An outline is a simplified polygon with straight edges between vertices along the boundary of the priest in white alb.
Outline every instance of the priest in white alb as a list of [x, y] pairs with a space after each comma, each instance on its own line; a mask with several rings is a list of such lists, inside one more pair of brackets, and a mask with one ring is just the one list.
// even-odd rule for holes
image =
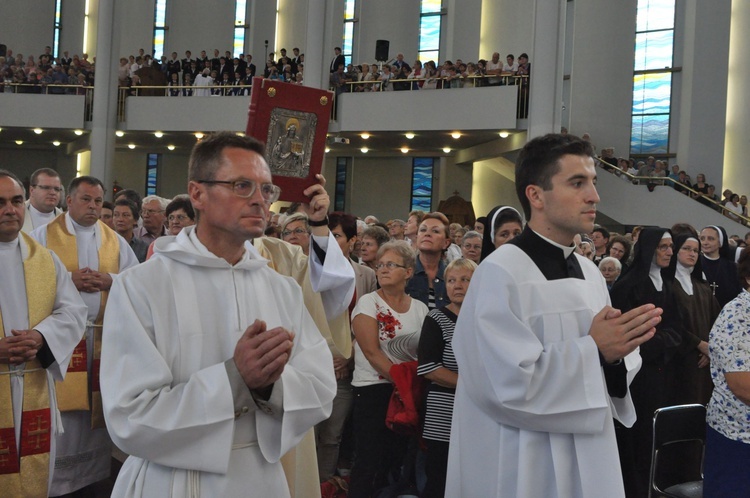
[[0, 297], [0, 495], [39, 498], [48, 496], [55, 460], [55, 434], [59, 431], [54, 380], [63, 380], [75, 346], [83, 335], [86, 308], [59, 258], [21, 231], [25, 216], [23, 184], [9, 171], [0, 170]]
[[195, 146], [189, 162], [188, 191], [197, 215], [197, 225], [184, 229], [178, 236], [158, 239], [152, 259], [126, 272], [114, 282], [104, 326], [117, 332], [106, 335], [102, 353], [103, 368], [101, 377], [105, 416], [114, 442], [130, 456], [120, 471], [113, 493], [114, 497], [215, 496], [289, 497], [289, 489], [279, 458], [298, 443], [312, 426], [329, 416], [336, 387], [331, 354], [304, 305], [301, 288], [293, 279], [279, 275], [247, 240], [262, 236], [269, 207], [279, 194], [263, 156], [263, 145], [253, 139], [226, 132], [205, 138]]
[[475, 271], [457, 323], [452, 344], [459, 367], [448, 463], [446, 496], [468, 498], [514, 497], [575, 498], [625, 497], [612, 418], [630, 426], [636, 416], [628, 387], [640, 367], [639, 345], [652, 337], [662, 311], [649, 304], [623, 314], [611, 307], [604, 277], [590, 261], [574, 253], [573, 235], [592, 232], [599, 198], [595, 187], [596, 173], [590, 144], [570, 135], [549, 135], [531, 140], [520, 153], [516, 167], [516, 190], [529, 222], [522, 234], [493, 252]]
[[54, 479], [51, 488], [51, 496], [60, 496], [85, 488], [101, 480], [109, 478], [111, 473], [112, 445], [104, 423], [98, 377], [100, 358], [103, 316], [107, 303], [108, 292], [116, 275], [126, 269], [139, 263], [128, 243], [113, 230], [99, 220], [104, 196], [104, 186], [99, 179], [89, 176], [80, 176], [70, 181], [67, 198], [68, 212], [60, 215], [49, 223], [33, 230], [31, 236], [55, 253], [66, 267], [88, 310], [84, 337], [76, 347], [64, 382], [57, 384], [57, 396], [64, 432], [57, 436], [57, 453]]

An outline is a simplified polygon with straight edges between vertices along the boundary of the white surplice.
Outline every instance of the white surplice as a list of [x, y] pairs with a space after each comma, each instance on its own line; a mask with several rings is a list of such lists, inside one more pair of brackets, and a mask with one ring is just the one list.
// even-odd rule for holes
[[[52, 482], [51, 496], [57, 496], [69, 493], [110, 476], [112, 447], [110, 438], [105, 428], [91, 430], [91, 411], [81, 411], [61, 412], [64, 432], [56, 437], [57, 451], [55, 476]], [[101, 226], [97, 223], [87, 228], [78, 224], [64, 213], [67, 231], [76, 237], [79, 269], [87, 267], [99, 271], [98, 251], [101, 244]], [[119, 249], [119, 272], [139, 264], [133, 251], [125, 239], [118, 235]], [[79, 292], [88, 309], [87, 321], [90, 325], [95, 321], [99, 311], [102, 293]], [[93, 359], [94, 334], [91, 326], [86, 329], [88, 369], [90, 375]], [[30, 235], [43, 245], [47, 246], [47, 224], [34, 230]], [[115, 279], [117, 275], [110, 275]]]
[[[49, 389], [52, 427], [52, 434], [56, 434], [59, 429], [54, 382], [64, 378], [73, 350], [81, 339], [84, 330], [86, 309], [66, 269], [57, 256], [53, 254], [56, 276], [56, 293], [52, 313], [33, 328], [40, 332], [56, 360], [46, 368]], [[0, 289], [0, 312], [2, 312], [3, 328], [7, 337], [12, 336], [12, 330], [25, 330], [29, 328], [28, 315], [28, 307], [23, 262], [28, 256], [28, 247], [20, 235], [14, 241], [0, 244], [0, 282], [4, 283]], [[20, 375], [11, 375], [14, 421], [20, 421], [22, 413], [23, 389], [24, 377]], [[50, 482], [53, 476], [56, 446], [54, 436], [51, 440], [50, 463]], [[15, 427], [16, 442], [20, 445], [20, 423], [16, 422]], [[11, 370], [24, 370], [25, 364], [15, 367], [11, 366]]]
[[[236, 496], [285, 497], [290, 493], [278, 458], [295, 446], [313, 425], [329, 416], [336, 387], [330, 351], [304, 306], [302, 292], [293, 279], [278, 275], [249, 243], [240, 262], [233, 266], [209, 252], [199, 241], [192, 226], [176, 236], [157, 240], [154, 258], [120, 276], [113, 286], [105, 319], [105, 329], [114, 331], [103, 338], [101, 383], [105, 415], [114, 443], [130, 455], [119, 474], [113, 496], [161, 497], [172, 496], [232, 497]], [[232, 359], [237, 341], [255, 319], [265, 320], [268, 329], [281, 326], [295, 333], [293, 352], [268, 401], [255, 401], [234, 368]]]
[[[610, 301], [605, 282], [595, 266], [579, 257], [585, 280], [572, 278], [548, 281], [532, 260], [517, 246], [506, 244], [489, 256], [475, 272], [458, 320], [452, 345], [460, 368], [451, 435], [446, 496], [467, 498], [514, 497], [588, 497], [595, 498], [624, 496], [613, 417], [629, 427], [635, 421], [635, 413], [630, 396], [615, 399], [609, 396], [596, 344], [588, 334], [593, 318]], [[641, 360], [637, 350], [624, 359], [629, 384], [640, 367]]]

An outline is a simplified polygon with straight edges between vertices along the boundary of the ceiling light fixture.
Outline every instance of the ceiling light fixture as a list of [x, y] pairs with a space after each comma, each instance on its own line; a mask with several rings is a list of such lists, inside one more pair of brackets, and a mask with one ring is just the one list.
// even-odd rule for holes
[[445, 154], [446, 152], [446, 154], [451, 152], [451, 149], [447, 147], [446, 147], [442, 149]]
[[172, 151], [175, 150], [176, 147], [173, 145], [169, 145], [167, 146], [168, 150]]
[[405, 154], [409, 152], [409, 149], [407, 147], [403, 147], [399, 150], [401, 150], [401, 152]]
[[325, 148], [325, 153], [329, 153], [331, 149], [328, 147]]
[[197, 138], [195, 139], [201, 140], [204, 136], [205, 135], [201, 132], [197, 132], [193, 135]]
[[23, 140], [17, 140], [14, 142], [18, 145], [22, 145], [24, 143]]
[[136, 148], [136, 145], [131, 143], [131, 144], [128, 145], [128, 148], [131, 149], [131, 150]]
[[459, 132], [453, 132], [452, 134], [451, 132], [451, 137], [455, 139], [457, 139], [461, 137], [461, 133]]
[[236, 135], [240, 137], [244, 137], [246, 134], [243, 132], [236, 132]]
[[366, 153], [370, 150], [366, 147], [364, 147], [360, 149], [362, 153]]
[[360, 135], [362, 139], [366, 140], [370, 138], [370, 134], [368, 133], [363, 133]]
[[415, 134], [410, 132], [405, 134], [405, 137], [410, 140], [414, 138], [415, 136]]
[[74, 130], [75, 135], [80, 136], [83, 134], [83, 130], [77, 129], [78, 130]]
[[506, 131], [501, 131], [503, 132], [499, 132], [499, 136], [502, 138], [507, 138], [509, 135], [510, 134]]
[[62, 144], [58, 141], [53, 141], [52, 144], [56, 147], [60, 146]]
[[117, 137], [123, 137], [125, 133], [121, 130], [117, 130], [115, 133]]
[[43, 130], [40, 128], [36, 128], [33, 130], [35, 134], [39, 135], [43, 133]]
[[160, 131], [155, 131], [154, 134], [155, 137], [158, 138], [162, 138], [164, 134]]

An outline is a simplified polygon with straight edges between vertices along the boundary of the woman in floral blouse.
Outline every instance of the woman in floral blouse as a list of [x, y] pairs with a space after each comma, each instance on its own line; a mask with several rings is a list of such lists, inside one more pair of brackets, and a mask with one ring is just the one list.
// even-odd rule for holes
[[378, 250], [376, 272], [380, 289], [360, 298], [352, 314], [352, 326], [356, 340], [355, 349], [355, 365], [352, 384], [354, 390], [353, 413], [353, 424], [356, 458], [352, 471], [348, 497], [353, 498], [371, 496], [377, 490], [387, 485], [389, 471], [402, 465], [406, 451], [408, 437], [402, 436], [388, 429], [385, 424], [386, 413], [393, 388], [389, 371], [393, 364], [415, 360], [422, 323], [428, 311], [427, 306], [406, 294], [405, 287], [414, 272], [416, 256], [413, 250], [406, 241], [396, 241], [383, 244]]
[[704, 497], [750, 497], [750, 408], [750, 292], [750, 251], [744, 250], [738, 262], [738, 273], [744, 290], [724, 307], [710, 332], [709, 351], [712, 378], [715, 387], [707, 410], [707, 436], [704, 471]]

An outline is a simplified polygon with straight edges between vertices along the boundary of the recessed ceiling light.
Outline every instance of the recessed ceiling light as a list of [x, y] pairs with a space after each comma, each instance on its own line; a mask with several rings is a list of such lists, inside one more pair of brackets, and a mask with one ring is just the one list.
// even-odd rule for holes
[[406, 133], [405, 136], [406, 138], [411, 140], [412, 139], [415, 137], [415, 134], [410, 132], [408, 133]]
[[325, 153], [329, 153], [330, 152], [330, 148], [328, 147], [325, 148]]
[[155, 133], [154, 131], [154, 136], [157, 138], [162, 138], [164, 134], [160, 131], [156, 131]]
[[359, 136], [361, 136], [361, 138], [366, 140], [370, 138], [370, 134], [368, 133], [363, 133]]
[[173, 145], [169, 145], [167, 146], [168, 150], [172, 151], [175, 150], [176, 147]]
[[75, 135], [80, 136], [83, 134], [83, 130], [77, 129], [79, 130], [74, 130]]
[[366, 153], [370, 150], [366, 147], [364, 147], [360, 149], [362, 153]]
[[56, 147], [60, 146], [62, 144], [58, 141], [53, 141], [52, 144]]
[[136, 145], [131, 143], [131, 144], [128, 145], [128, 148], [131, 149], [131, 150], [136, 148]]
[[33, 130], [35, 134], [39, 135], [43, 133], [43, 130], [40, 128], [36, 128]]
[[122, 137], [124, 136], [124, 132], [121, 130], [117, 130], [115, 133], [117, 137]]
[[23, 140], [17, 140], [14, 142], [18, 145], [22, 145], [24, 143]]
[[236, 132], [236, 135], [240, 137], [244, 137], [245, 135], [245, 133], [243, 132]]
[[509, 133], [505, 131], [501, 131], [503, 132], [499, 132], [499, 136], [502, 138], [507, 138], [509, 135]]
[[443, 152], [446, 153], [450, 153], [451, 151], [451, 149], [447, 147], [445, 147], [444, 149], [443, 147]]
[[204, 136], [205, 135], [201, 132], [197, 132], [193, 135], [199, 140], [202, 139]]
[[409, 149], [407, 147], [403, 147], [400, 149], [403, 154], [404, 152], [404, 154], [409, 152]]
[[453, 132], [452, 134], [451, 132], [451, 137], [455, 139], [457, 139], [461, 137], [461, 133], [459, 132]]

